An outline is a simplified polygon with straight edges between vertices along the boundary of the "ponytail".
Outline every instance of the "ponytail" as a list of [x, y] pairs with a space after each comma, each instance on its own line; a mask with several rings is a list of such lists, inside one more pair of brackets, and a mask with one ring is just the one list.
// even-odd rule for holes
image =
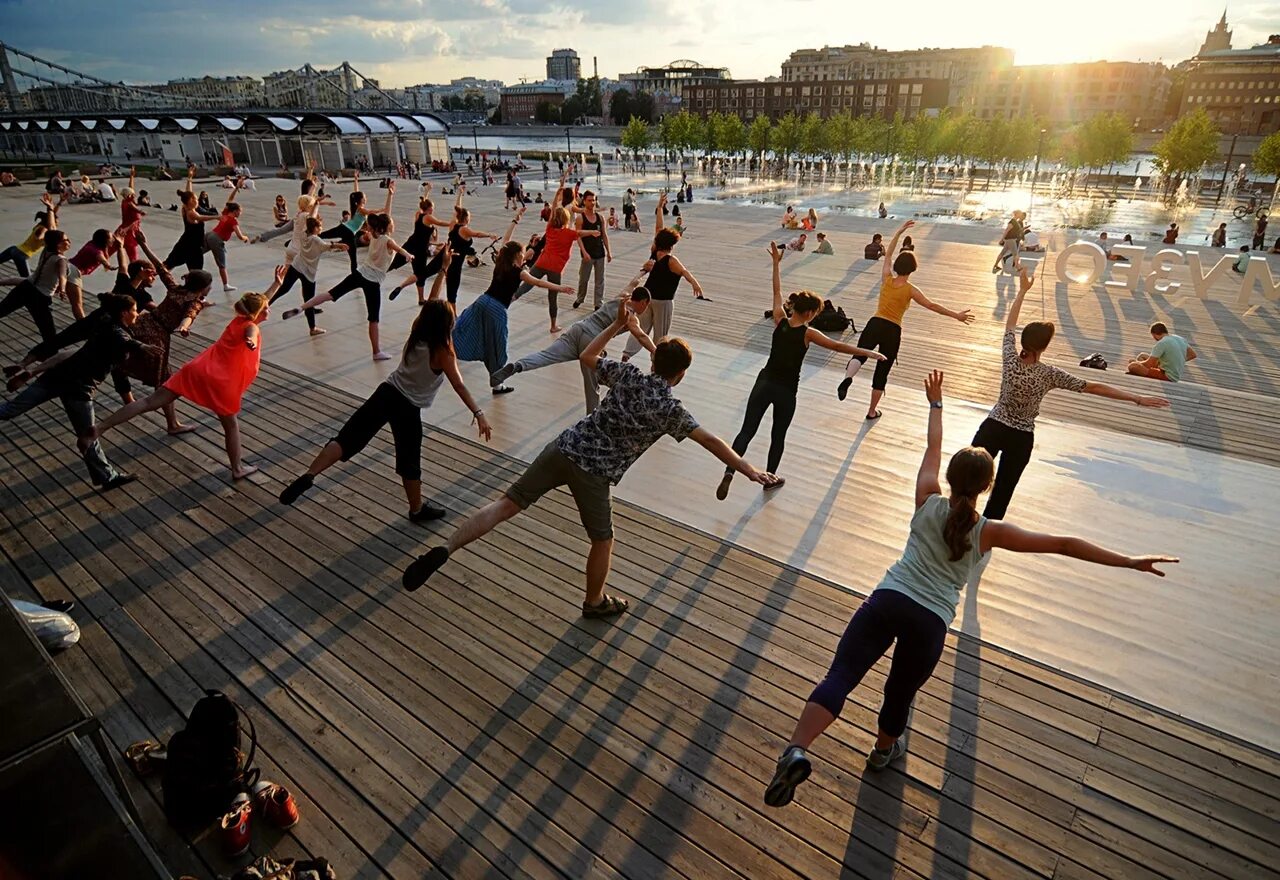
[[994, 474], [994, 462], [988, 450], [970, 446], [957, 451], [949, 461], [946, 472], [946, 479], [950, 489], [950, 511], [943, 528], [943, 537], [950, 552], [949, 560], [956, 563], [973, 549], [969, 536], [978, 518], [975, 502], [977, 498], [990, 487]]
[[950, 552], [949, 560], [953, 562], [958, 561], [972, 550], [969, 534], [977, 518], [977, 511], [972, 498], [953, 495], [950, 499], [950, 511], [943, 529], [944, 539]]

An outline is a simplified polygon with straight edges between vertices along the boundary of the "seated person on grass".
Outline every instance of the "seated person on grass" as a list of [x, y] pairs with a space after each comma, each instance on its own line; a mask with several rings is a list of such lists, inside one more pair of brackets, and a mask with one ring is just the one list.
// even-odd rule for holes
[[1187, 362], [1195, 359], [1197, 354], [1183, 337], [1169, 333], [1167, 326], [1162, 322], [1156, 322], [1150, 326], [1150, 332], [1156, 343], [1149, 354], [1139, 354], [1136, 359], [1128, 364], [1127, 370], [1129, 374], [1166, 381], [1177, 382], [1181, 380]]

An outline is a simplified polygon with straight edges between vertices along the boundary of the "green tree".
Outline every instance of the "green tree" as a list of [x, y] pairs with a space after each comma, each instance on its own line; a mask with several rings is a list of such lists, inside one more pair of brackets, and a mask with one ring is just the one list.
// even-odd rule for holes
[[710, 155], [723, 148], [721, 141], [721, 134], [724, 128], [726, 115], [713, 110], [703, 121], [700, 132], [701, 136], [700, 146], [703, 151], [704, 155]]
[[1251, 162], [1252, 169], [1256, 174], [1272, 176], [1280, 183], [1280, 132], [1276, 132], [1265, 138], [1254, 152]]
[[760, 155], [765, 153], [771, 148], [773, 131], [772, 123], [767, 116], [760, 115], [754, 118], [747, 135], [748, 144], [752, 153]]
[[548, 101], [543, 101], [538, 103], [535, 110], [535, 120], [541, 123], [557, 124], [561, 121], [560, 108]]
[[1039, 133], [1042, 127], [1040, 123], [1036, 118], [1028, 116], [1019, 116], [1011, 122], [1008, 128], [1007, 153], [1010, 162], [1021, 163], [1033, 158], [1039, 141]]
[[771, 139], [774, 151], [779, 157], [785, 160], [798, 151], [802, 145], [802, 120], [793, 112], [788, 112], [773, 128]]
[[1155, 146], [1155, 165], [1164, 174], [1169, 177], [1190, 175], [1218, 154], [1220, 133], [1203, 108], [1198, 109], [1178, 119]]
[[658, 126], [658, 141], [662, 148], [665, 154], [669, 154], [678, 146], [676, 138], [676, 125], [675, 121], [676, 117], [674, 114], [668, 114], [661, 119]]
[[622, 133], [621, 141], [624, 148], [631, 150], [633, 155], [647, 149], [651, 143], [652, 135], [648, 124], [638, 117], [632, 116], [627, 122]]
[[650, 93], [643, 91], [637, 91], [631, 99], [632, 114], [650, 124], [654, 123], [655, 111], [655, 106], [653, 97]]
[[857, 124], [847, 108], [831, 116], [824, 123], [824, 139], [828, 150], [834, 154], [850, 160], [856, 149]]
[[625, 124], [635, 116], [631, 92], [625, 89], [619, 89], [611, 94], [609, 115], [615, 124], [621, 125]]
[[822, 117], [816, 112], [810, 112], [801, 120], [800, 133], [800, 151], [806, 156], [819, 156], [827, 154], [829, 150], [826, 141], [826, 130]]
[[722, 119], [722, 124], [719, 130], [718, 137], [720, 144], [720, 149], [729, 155], [738, 155], [747, 147], [747, 129], [741, 118], [735, 114], [725, 114]]

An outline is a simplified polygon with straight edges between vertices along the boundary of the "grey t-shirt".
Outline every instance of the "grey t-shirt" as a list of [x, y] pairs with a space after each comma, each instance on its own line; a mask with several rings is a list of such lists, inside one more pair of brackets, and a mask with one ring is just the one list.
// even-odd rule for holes
[[400, 392], [414, 405], [421, 409], [429, 409], [444, 379], [444, 371], [436, 372], [430, 367], [431, 353], [429, 347], [423, 343], [408, 349], [403, 356], [400, 365], [389, 375], [385, 381]]
[[954, 620], [960, 591], [981, 559], [979, 538], [986, 519], [980, 515], [969, 533], [970, 549], [959, 561], [951, 561], [949, 549], [943, 535], [943, 529], [950, 512], [950, 501], [944, 496], [936, 494], [925, 500], [912, 517], [909, 537], [901, 557], [886, 573], [876, 589], [889, 589], [904, 593], [937, 615], [949, 626]]

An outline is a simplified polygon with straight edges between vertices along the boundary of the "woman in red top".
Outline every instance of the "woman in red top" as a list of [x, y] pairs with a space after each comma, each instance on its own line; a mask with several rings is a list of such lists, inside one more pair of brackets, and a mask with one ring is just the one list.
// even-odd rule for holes
[[136, 191], [134, 187], [136, 178], [135, 170], [131, 167], [128, 186], [121, 190], [121, 223], [114, 235], [122, 239], [123, 247], [130, 263], [137, 261], [139, 252], [137, 234], [140, 230], [142, 218], [147, 215], [138, 208]]
[[101, 266], [110, 267], [110, 257], [119, 245], [119, 241], [112, 238], [112, 234], [107, 229], [97, 229], [86, 243], [68, 261], [65, 292], [75, 318], [79, 320], [85, 318], [82, 278], [93, 273]]
[[214, 229], [205, 234], [204, 250], [212, 254], [218, 269], [224, 292], [234, 292], [237, 288], [229, 284], [226, 266], [226, 244], [233, 235], [246, 244], [251, 240], [239, 229], [239, 219], [242, 207], [234, 201], [244, 180], [237, 178], [217, 223]]
[[[556, 285], [560, 284], [563, 271], [571, 255], [574, 244], [579, 238], [600, 236], [600, 230], [580, 231], [572, 228], [572, 216], [569, 209], [561, 206], [566, 191], [562, 184], [552, 202], [550, 217], [544, 235], [544, 246], [529, 274], [535, 278], [544, 278]], [[558, 294], [556, 289], [548, 289], [548, 301], [551, 335], [562, 332], [556, 323], [558, 311]], [[532, 285], [525, 281], [513, 296], [513, 301], [532, 289]]]

